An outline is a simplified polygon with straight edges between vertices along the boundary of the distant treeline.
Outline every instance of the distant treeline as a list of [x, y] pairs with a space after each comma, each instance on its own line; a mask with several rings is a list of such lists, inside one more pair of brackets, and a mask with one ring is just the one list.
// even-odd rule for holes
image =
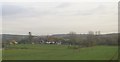
[[102, 45], [118, 45], [118, 33], [104, 34], [94, 34], [91, 32], [90, 32], [87, 34], [76, 34], [75, 32], [71, 32], [67, 34], [60, 34], [52, 35], [48, 36], [50, 35], [46, 36], [32, 36], [31, 34], [31, 38], [29, 35], [14, 35], [2, 34], [2, 43], [5, 44], [9, 44], [9, 42], [13, 41], [11, 40], [15, 40], [15, 41], [19, 43], [17, 44], [32, 44], [30, 43], [34, 44], [32, 43], [37, 44], [43, 44], [47, 42], [62, 43], [60, 44], [68, 45], [72, 45], [87, 46]]

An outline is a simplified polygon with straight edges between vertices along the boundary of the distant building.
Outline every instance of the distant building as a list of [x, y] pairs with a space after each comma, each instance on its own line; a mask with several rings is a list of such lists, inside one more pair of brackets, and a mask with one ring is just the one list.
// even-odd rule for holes
[[9, 44], [11, 44], [9, 45], [15, 44], [13, 45], [18, 44], [18, 42], [14, 40], [12, 40], [12, 42], [11, 40]]

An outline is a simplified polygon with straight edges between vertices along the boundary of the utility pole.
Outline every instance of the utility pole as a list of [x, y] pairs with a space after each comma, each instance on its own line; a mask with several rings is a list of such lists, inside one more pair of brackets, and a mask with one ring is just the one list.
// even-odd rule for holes
[[33, 43], [32, 40], [32, 34], [33, 33], [29, 32], [29, 42], [32, 43]]

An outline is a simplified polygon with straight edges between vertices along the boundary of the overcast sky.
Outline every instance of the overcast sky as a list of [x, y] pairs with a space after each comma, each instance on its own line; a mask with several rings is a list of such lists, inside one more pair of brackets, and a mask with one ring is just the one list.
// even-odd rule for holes
[[117, 8], [118, 10], [117, 3], [113, 2], [80, 2], [82, 3], [78, 2], [79, 3], [75, 2], [40, 2], [38, 3], [3, 3], [2, 6], [2, 14], [3, 26], [2, 33], [21, 34], [27, 34], [29, 31], [33, 33], [33, 34], [40, 35], [57, 34], [62, 34], [67, 33], [71, 31], [73, 31], [77, 33], [86, 33], [89, 31], [101, 31], [101, 33], [109, 33], [118, 32], [118, 15]]

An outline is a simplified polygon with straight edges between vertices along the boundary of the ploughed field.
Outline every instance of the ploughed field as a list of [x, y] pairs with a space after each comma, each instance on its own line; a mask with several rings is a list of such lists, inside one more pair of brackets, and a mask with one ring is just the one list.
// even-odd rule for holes
[[73, 48], [74, 46], [67, 47], [69, 46], [67, 45], [55, 45], [39, 44], [33, 44], [35, 45], [29, 44], [20, 44], [16, 45], [13, 45], [7, 46], [7, 49], [3, 49], [2, 52], [2, 59], [5, 60], [111, 60], [112, 57], [112, 60], [116, 60], [118, 57], [118, 47], [116, 46], [97, 46], [89, 47], [77, 48]]

